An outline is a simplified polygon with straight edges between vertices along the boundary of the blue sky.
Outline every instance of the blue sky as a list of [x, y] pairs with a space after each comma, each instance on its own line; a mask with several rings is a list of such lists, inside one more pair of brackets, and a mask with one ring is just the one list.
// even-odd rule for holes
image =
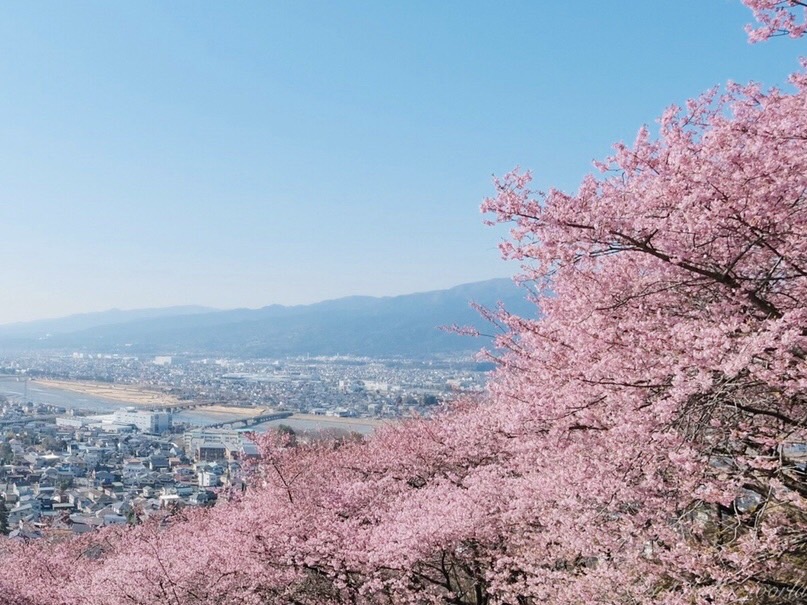
[[149, 2], [15, 2], [0, 7], [0, 284], [0, 323], [105, 309], [200, 304], [224, 308], [312, 302], [352, 294], [388, 295], [442, 288], [466, 282], [511, 275], [516, 268], [499, 260], [496, 245], [504, 231], [484, 227], [478, 207], [492, 191], [491, 177], [517, 165], [534, 170], [539, 185], [572, 189], [617, 140], [632, 140], [640, 124], [653, 122], [665, 107], [729, 79], [780, 85], [807, 49], [804, 42], [782, 39], [750, 46], [742, 29], [751, 15], [737, 0], [530, 2], [419, 1], [395, 2]]

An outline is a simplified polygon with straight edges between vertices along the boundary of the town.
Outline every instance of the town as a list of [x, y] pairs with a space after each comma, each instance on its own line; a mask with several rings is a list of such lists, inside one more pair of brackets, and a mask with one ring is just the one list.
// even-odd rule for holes
[[491, 365], [460, 359], [429, 361], [343, 357], [243, 360], [158, 356], [145, 359], [110, 354], [56, 353], [0, 358], [0, 531], [14, 538], [27, 539], [79, 534], [107, 525], [139, 523], [150, 517], [168, 515], [185, 506], [211, 506], [224, 491], [244, 489], [249, 480], [242, 467], [260, 454], [251, 436], [268, 430], [281, 431], [302, 440], [360, 438], [382, 424], [415, 415], [427, 416], [461, 393], [472, 395], [482, 389]]

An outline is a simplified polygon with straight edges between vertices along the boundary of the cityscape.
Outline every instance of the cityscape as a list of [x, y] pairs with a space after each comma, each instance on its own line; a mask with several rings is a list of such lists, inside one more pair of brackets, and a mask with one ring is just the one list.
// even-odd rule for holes
[[326, 438], [362, 438], [385, 424], [409, 417], [427, 417], [456, 395], [482, 392], [490, 365], [461, 359], [430, 361], [344, 357], [249, 360], [156, 356], [146, 359], [108, 354], [79, 353], [39, 355], [0, 358], [0, 492], [5, 510], [5, 532], [12, 538], [35, 539], [77, 534], [113, 524], [133, 524], [175, 511], [180, 506], [212, 506], [222, 491], [246, 488], [242, 466], [260, 455], [251, 435], [267, 431], [284, 431], [302, 442]]

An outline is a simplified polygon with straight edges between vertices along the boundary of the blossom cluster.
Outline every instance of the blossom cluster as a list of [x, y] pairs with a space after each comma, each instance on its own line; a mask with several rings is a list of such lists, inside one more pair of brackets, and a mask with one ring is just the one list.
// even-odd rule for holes
[[787, 35], [793, 38], [797, 38], [807, 33], [807, 3], [801, 0], [743, 0], [744, 4], [751, 9], [758, 23], [757, 27], [748, 26], [747, 31], [752, 42], [760, 42], [775, 36]]

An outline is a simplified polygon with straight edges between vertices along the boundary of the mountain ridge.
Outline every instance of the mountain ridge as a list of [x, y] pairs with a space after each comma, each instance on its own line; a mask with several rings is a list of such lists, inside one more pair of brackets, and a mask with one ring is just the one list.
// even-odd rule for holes
[[[247, 357], [305, 354], [337, 354], [428, 356], [479, 349], [483, 343], [468, 344], [471, 339], [437, 330], [439, 326], [456, 324], [484, 327], [485, 323], [470, 305], [471, 300], [488, 307], [500, 301], [517, 313], [530, 315], [536, 308], [525, 299], [525, 290], [516, 286], [508, 277], [458, 285], [449, 289], [383, 297], [351, 296], [302, 305], [287, 306], [274, 304], [254, 309], [207, 310], [197, 306], [142, 310], [102, 312], [94, 315], [95, 325], [82, 325], [75, 316], [29, 323], [33, 331], [25, 332], [23, 323], [0, 326], [0, 343], [5, 348], [68, 349], [149, 354], [209, 353], [236, 354]], [[121, 321], [100, 322], [105, 313], [112, 313], [111, 318], [128, 318]], [[51, 328], [47, 335], [42, 333], [43, 324]], [[59, 325], [62, 320], [71, 328]]]

